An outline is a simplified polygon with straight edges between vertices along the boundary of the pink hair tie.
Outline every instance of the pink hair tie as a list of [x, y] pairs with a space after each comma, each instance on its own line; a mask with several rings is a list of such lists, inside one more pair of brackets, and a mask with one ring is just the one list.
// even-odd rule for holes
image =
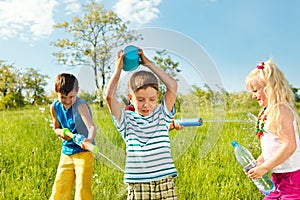
[[264, 62], [262, 62], [257, 65], [257, 69], [264, 69]]

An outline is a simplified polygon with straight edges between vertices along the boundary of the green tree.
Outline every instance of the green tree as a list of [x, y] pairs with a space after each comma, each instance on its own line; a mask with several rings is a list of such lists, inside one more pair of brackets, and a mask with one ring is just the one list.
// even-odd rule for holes
[[17, 70], [15, 69], [14, 65], [10, 64], [5, 64], [4, 61], [0, 61], [0, 108], [2, 109], [6, 109], [14, 107], [19, 107], [24, 106], [24, 97], [22, 94], [22, 90], [19, 85], [20, 81], [21, 73]]
[[179, 62], [174, 62], [171, 57], [166, 50], [161, 50], [163, 51], [156, 51], [157, 56], [154, 56], [153, 60], [154, 60], [157, 66], [158, 66], [170, 75], [170, 76], [175, 77], [176, 77], [177, 74], [181, 72], [181, 70], [177, 67], [179, 66]]
[[49, 76], [41, 74], [39, 71], [33, 68], [28, 68], [26, 72], [24, 74], [22, 78], [22, 81], [26, 90], [26, 97], [31, 103], [32, 104], [38, 105], [43, 104], [48, 102], [48, 100], [45, 94], [45, 88], [47, 84], [46, 78], [47, 80], [49, 77]]
[[17, 79], [16, 80], [15, 90], [14, 94], [15, 93], [12, 97], [14, 98], [16, 105], [16, 107], [21, 107], [25, 105], [24, 97], [23, 92], [25, 88], [25, 85], [23, 81], [24, 73], [23, 75], [22, 70], [18, 69], [17, 71], [16, 69], [16, 75]]
[[0, 92], [1, 92], [0, 96], [4, 97], [8, 94], [13, 92], [14, 91], [17, 84], [17, 74], [14, 66], [13, 65], [9, 65], [2, 62], [0, 68]]
[[14, 108], [20, 107], [25, 105], [24, 102], [24, 96], [17, 92], [11, 92], [13, 93], [8, 93], [6, 96], [1, 98], [0, 105], [0, 109], [4, 109], [5, 107], [5, 109]]
[[300, 102], [300, 99], [299, 88], [296, 88], [291, 85], [290, 86], [293, 92], [295, 97], [295, 101], [298, 102]]
[[208, 89], [202, 89], [199, 87], [195, 85], [192, 86], [193, 92], [197, 100], [197, 105], [201, 107], [205, 107], [210, 106], [213, 104], [213, 93], [211, 89], [206, 85], [204, 86]]
[[78, 96], [89, 104], [95, 103], [93, 102], [96, 100], [95, 95], [88, 93], [90, 92], [84, 91], [80, 91]]
[[[179, 62], [177, 62], [173, 61], [171, 57], [166, 50], [161, 50], [163, 51], [156, 51], [156, 55], [153, 58], [153, 59], [157, 66], [163, 70], [172, 77], [176, 78], [177, 74], [181, 72], [181, 70], [177, 67], [179, 66]], [[161, 82], [159, 85], [160, 96], [158, 97], [160, 98], [164, 95], [166, 87], [165, 89], [165, 87]]]
[[[60, 39], [52, 44], [61, 50], [53, 54], [57, 58], [58, 62], [65, 65], [76, 66], [84, 65], [92, 67], [94, 74], [94, 79], [100, 100], [100, 106], [103, 107], [103, 97], [102, 93], [106, 84], [107, 74], [111, 69], [111, 65], [110, 61], [111, 57], [111, 50], [116, 47], [118, 47], [130, 42], [142, 38], [134, 31], [129, 29], [128, 26], [129, 22], [123, 22], [113, 11], [107, 10], [101, 5], [92, 0], [89, 5], [83, 5], [84, 13], [82, 18], [77, 16], [73, 17], [70, 23], [66, 22], [55, 25], [55, 28], [63, 29], [66, 32], [72, 34], [72, 39]], [[101, 85], [98, 81], [102, 81]]]

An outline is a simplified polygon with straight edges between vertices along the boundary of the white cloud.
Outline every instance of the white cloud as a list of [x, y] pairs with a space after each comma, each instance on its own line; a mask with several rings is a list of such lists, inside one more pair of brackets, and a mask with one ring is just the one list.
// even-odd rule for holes
[[128, 20], [129, 21], [135, 24], [144, 24], [148, 23], [153, 20], [158, 18], [160, 10], [156, 7], [161, 3], [161, 0], [119, 0], [114, 6], [113, 8], [120, 18], [126, 21]]
[[53, 13], [54, 8], [57, 4], [57, 0], [5, 0], [0, 2], [0, 37], [5, 39], [17, 37], [21, 38], [23, 40], [29, 40], [29, 38], [35, 40], [49, 35], [52, 33], [54, 24]]
[[80, 3], [77, 2], [77, 0], [64, 0], [65, 5], [66, 3], [66, 8], [65, 8], [67, 16], [68, 15], [70, 15], [74, 13], [78, 13], [81, 12], [81, 7]]

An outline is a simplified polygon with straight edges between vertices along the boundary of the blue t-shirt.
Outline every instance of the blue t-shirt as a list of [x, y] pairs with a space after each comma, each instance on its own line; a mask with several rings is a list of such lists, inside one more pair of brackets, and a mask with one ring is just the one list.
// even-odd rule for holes
[[[78, 111], [78, 106], [83, 103], [86, 104], [89, 110], [90, 115], [92, 116], [91, 110], [90, 109], [88, 105], [81, 99], [77, 97], [76, 101], [70, 108], [66, 109], [63, 106], [58, 100], [54, 102], [54, 109], [59, 122], [62, 128], [68, 128], [73, 134], [78, 133], [85, 136], [86, 137], [88, 137], [88, 130], [81, 117], [81, 116]], [[62, 145], [62, 153], [66, 154], [67, 155], [71, 155], [76, 153], [88, 151], [83, 149], [79, 146], [72, 140], [63, 140]]]

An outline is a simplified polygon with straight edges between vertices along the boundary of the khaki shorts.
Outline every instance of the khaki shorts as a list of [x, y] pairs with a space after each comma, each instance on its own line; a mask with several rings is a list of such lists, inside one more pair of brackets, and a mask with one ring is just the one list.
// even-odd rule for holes
[[177, 195], [175, 190], [175, 186], [173, 177], [171, 175], [166, 178], [158, 181], [147, 182], [143, 183], [129, 183], [127, 200], [159, 200], [163, 199], [170, 200], [177, 200]]

